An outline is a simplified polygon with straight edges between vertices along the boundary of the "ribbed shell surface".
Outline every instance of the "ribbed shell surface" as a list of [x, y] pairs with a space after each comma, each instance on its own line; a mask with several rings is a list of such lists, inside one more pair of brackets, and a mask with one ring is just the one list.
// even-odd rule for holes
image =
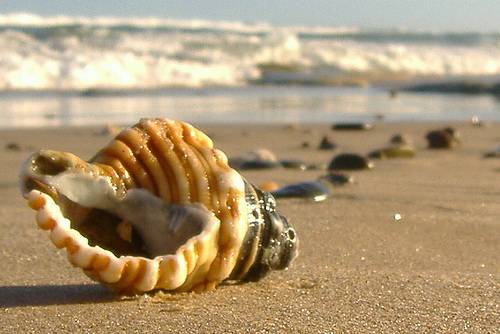
[[245, 188], [243, 180], [239, 174], [228, 166], [227, 158], [221, 151], [214, 149], [211, 139], [190, 125], [182, 122], [163, 119], [146, 119], [130, 128], [125, 129], [90, 161], [98, 169], [100, 174], [110, 177], [112, 184], [116, 187], [117, 193], [123, 193], [132, 188], [144, 188], [169, 203], [201, 203], [220, 220], [217, 255], [207, 272], [190, 276], [180, 290], [188, 289], [202, 278], [198, 275], [207, 275], [202, 280], [216, 284], [229, 276], [236, 263], [247, 229], [247, 208], [245, 202]]

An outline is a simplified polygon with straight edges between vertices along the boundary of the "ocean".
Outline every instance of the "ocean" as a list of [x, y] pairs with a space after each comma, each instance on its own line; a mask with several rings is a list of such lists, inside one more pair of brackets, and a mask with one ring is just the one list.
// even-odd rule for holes
[[500, 80], [500, 33], [413, 31], [399, 29], [373, 30], [343, 27], [276, 26], [266, 23], [256, 23], [148, 18], [126, 18], [44, 17], [28, 14], [7, 14], [0, 17], [0, 127], [92, 125], [114, 122], [131, 123], [139, 117], [164, 116], [196, 122], [321, 122], [345, 119], [367, 119], [384, 116], [389, 120], [462, 120], [477, 115], [486, 119], [500, 119], [498, 100], [490, 96], [447, 96], [432, 94], [401, 93], [390, 98], [387, 87], [426, 80]]

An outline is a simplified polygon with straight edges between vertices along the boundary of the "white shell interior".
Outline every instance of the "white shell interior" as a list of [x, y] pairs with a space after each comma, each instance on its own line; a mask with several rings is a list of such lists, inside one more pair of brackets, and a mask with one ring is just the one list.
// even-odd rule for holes
[[[61, 209], [50, 196], [37, 190], [33, 190], [27, 194], [27, 201], [33, 209], [37, 210], [37, 222], [40, 228], [50, 231], [50, 238], [56, 247], [67, 249], [69, 259], [72, 264], [85, 270], [93, 278], [105, 283], [113, 284], [123, 280], [127, 281], [127, 276], [133, 276], [133, 281], [123, 287], [128, 290], [147, 291], [157, 288], [170, 289], [176, 289], [182, 286], [197, 267], [201, 267], [206, 263], [211, 263], [215, 255], [208, 252], [198, 252], [196, 251], [213, 247], [217, 240], [219, 225], [219, 220], [212, 215], [210, 220], [206, 222], [205, 228], [199, 235], [192, 237], [176, 250], [175, 254], [157, 256], [151, 259], [134, 256], [123, 256], [117, 257], [113, 253], [98, 246], [90, 246], [87, 239], [76, 230], [71, 228], [71, 222], [63, 216]], [[132, 275], [130, 270], [126, 268], [142, 268], [140, 274]]]

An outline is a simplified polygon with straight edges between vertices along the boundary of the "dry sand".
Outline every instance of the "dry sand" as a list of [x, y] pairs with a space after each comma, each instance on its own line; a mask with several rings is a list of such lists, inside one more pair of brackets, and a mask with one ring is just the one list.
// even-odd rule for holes
[[[278, 207], [296, 228], [300, 239], [301, 255], [288, 271], [276, 272], [258, 283], [221, 286], [213, 292], [198, 294], [160, 294], [119, 299], [66, 262], [65, 254], [51, 246], [47, 233], [36, 228], [33, 211], [28, 209], [17, 188], [17, 169], [32, 149], [47, 148], [71, 151], [88, 158], [110, 138], [88, 128], [45, 130], [1, 131], [0, 136], [0, 192], [2, 200], [0, 207], [0, 331], [5, 333], [46, 332], [78, 332], [267, 333], [394, 332], [498, 333], [500, 326], [500, 159], [483, 159], [481, 154], [500, 145], [500, 123], [477, 129], [468, 124], [454, 124], [462, 133], [463, 145], [452, 151], [434, 151], [426, 149], [423, 137], [426, 131], [444, 124], [378, 124], [374, 130], [362, 132], [333, 132], [326, 126], [301, 125], [297, 128], [240, 126], [201, 126], [230, 157], [260, 147], [268, 147], [281, 158], [299, 158], [312, 162], [327, 163], [336, 152], [347, 151], [365, 153], [386, 143], [392, 134], [402, 131], [415, 139], [417, 156], [412, 159], [378, 161], [373, 171], [353, 172], [357, 183], [338, 189], [333, 197], [317, 204], [304, 200], [279, 200]], [[243, 172], [253, 184], [273, 180], [281, 184], [314, 179], [324, 172], [317, 171], [274, 170]], [[335, 152], [318, 151], [315, 147], [323, 134], [330, 134], [340, 146]], [[9, 142], [16, 142], [22, 147], [20, 152], [3, 148]], [[312, 147], [307, 149], [300, 146], [303, 141], [311, 141]], [[393, 218], [397, 212], [404, 217], [399, 222]]]

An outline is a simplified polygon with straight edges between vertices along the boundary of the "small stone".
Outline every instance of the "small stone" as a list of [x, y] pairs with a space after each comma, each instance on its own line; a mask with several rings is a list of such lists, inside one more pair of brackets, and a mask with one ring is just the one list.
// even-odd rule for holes
[[97, 130], [96, 134], [104, 136], [110, 136], [114, 137], [118, 135], [121, 132], [122, 128], [122, 127], [111, 124], [106, 124], [106, 126], [105, 126], [98, 131]]
[[395, 146], [391, 146], [371, 151], [368, 155], [369, 158], [380, 159], [405, 158], [411, 158], [415, 156], [415, 152], [413, 148], [409, 146], [397, 145], [393, 145]]
[[337, 123], [333, 125], [332, 126], [332, 130], [371, 130], [373, 127], [373, 125], [369, 123], [345, 122], [347, 123]]
[[448, 127], [443, 129], [430, 131], [426, 136], [428, 143], [428, 147], [432, 149], [450, 149], [456, 146], [460, 141], [458, 132], [454, 128]]
[[257, 160], [262, 161], [277, 162], [278, 160], [276, 156], [273, 152], [268, 149], [264, 148], [261, 148], [247, 153], [246, 158], [248, 160]]
[[281, 166], [276, 157], [270, 150], [266, 149], [260, 149], [249, 152], [242, 157], [238, 157], [230, 159], [229, 161], [230, 167], [243, 170], [256, 169], [267, 169], [276, 168]]
[[268, 161], [262, 160], [249, 160], [241, 163], [240, 167], [238, 168], [242, 170], [261, 169], [271, 169], [276, 168], [282, 166], [277, 162]]
[[308, 148], [310, 147], [310, 143], [306, 141], [304, 141], [303, 143], [302, 141], [301, 147], [304, 148]]
[[488, 152], [484, 154], [484, 157], [487, 158], [500, 158], [500, 146], [494, 151]]
[[5, 145], [5, 149], [12, 151], [20, 151], [21, 149], [20, 145], [18, 143], [14, 142], [10, 142]]
[[358, 154], [346, 153], [335, 156], [330, 163], [327, 170], [356, 170], [369, 169], [373, 168], [374, 164], [369, 160], [365, 157]]
[[306, 170], [308, 167], [307, 163], [301, 160], [281, 160], [280, 162], [282, 166], [283, 167], [289, 169]]
[[273, 181], [267, 181], [262, 183], [257, 186], [262, 190], [266, 192], [271, 192], [276, 190], [279, 189], [279, 184]]
[[323, 136], [323, 137], [318, 147], [319, 150], [332, 150], [336, 148], [337, 146], [335, 143], [326, 136]]
[[326, 164], [324, 163], [311, 163], [307, 165], [307, 170], [325, 170], [326, 168]]
[[408, 136], [404, 134], [399, 133], [392, 136], [389, 141], [390, 144], [399, 145], [412, 145], [412, 141]]
[[297, 131], [301, 128], [300, 127], [299, 125], [295, 123], [290, 123], [292, 124], [286, 124], [284, 127], [285, 130]]
[[352, 176], [342, 173], [336, 173], [335, 172], [319, 177], [318, 180], [322, 182], [327, 182], [332, 185], [337, 186], [339, 186], [354, 182], [354, 178]]
[[330, 195], [330, 191], [327, 186], [320, 182], [316, 181], [309, 182], [302, 182], [288, 185], [277, 190], [272, 192], [272, 195], [276, 198], [307, 198], [311, 199], [315, 201], [323, 201]]

